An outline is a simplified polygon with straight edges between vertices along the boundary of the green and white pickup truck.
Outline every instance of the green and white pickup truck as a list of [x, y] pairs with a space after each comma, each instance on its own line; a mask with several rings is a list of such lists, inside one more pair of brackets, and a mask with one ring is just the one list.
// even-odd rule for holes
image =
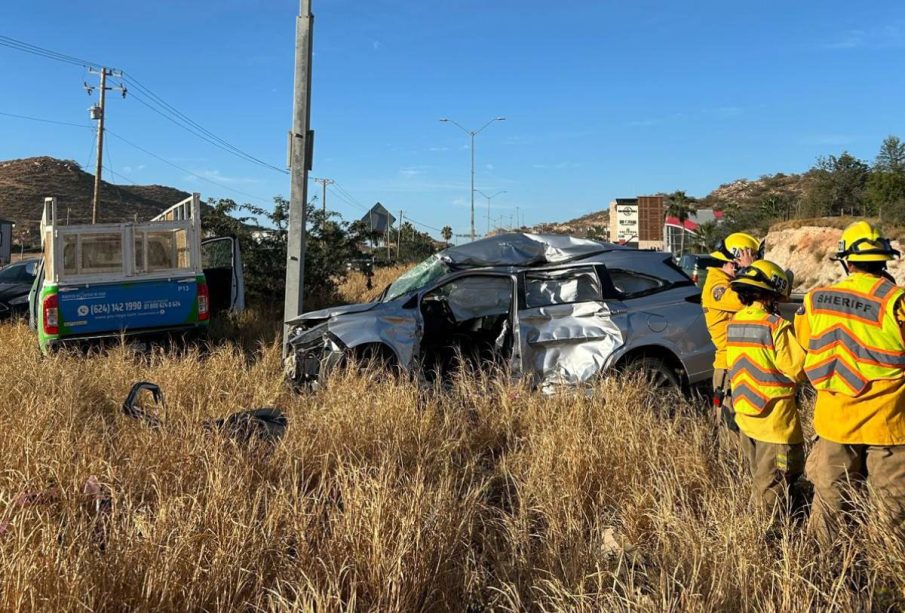
[[237, 240], [228, 237], [202, 240], [200, 197], [195, 194], [147, 222], [80, 225], [59, 224], [56, 198], [45, 199], [41, 230], [44, 257], [30, 295], [30, 320], [37, 333], [42, 352], [69, 342], [87, 342], [114, 337], [143, 337], [204, 334], [213, 313], [244, 309], [244, 288], [241, 259]]

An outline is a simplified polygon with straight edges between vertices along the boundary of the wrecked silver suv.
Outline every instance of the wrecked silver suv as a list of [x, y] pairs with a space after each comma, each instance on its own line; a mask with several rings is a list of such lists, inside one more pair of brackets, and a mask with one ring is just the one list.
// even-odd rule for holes
[[581, 383], [613, 368], [633, 368], [646, 372], [657, 386], [691, 386], [711, 378], [714, 349], [704, 325], [699, 290], [666, 253], [630, 249], [610, 244], [564, 236], [509, 233], [446, 249], [431, 257], [397, 279], [372, 303], [343, 306], [310, 312], [290, 320], [290, 354], [286, 361], [287, 374], [296, 385], [318, 385], [330, 370], [351, 357], [414, 371], [429, 381], [454, 369], [465, 361], [482, 368], [495, 363], [541, 387]]

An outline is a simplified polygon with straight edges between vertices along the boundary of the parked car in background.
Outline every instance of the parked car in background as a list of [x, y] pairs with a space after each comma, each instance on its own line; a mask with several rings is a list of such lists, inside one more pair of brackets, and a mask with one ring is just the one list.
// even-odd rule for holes
[[6, 319], [17, 316], [28, 315], [28, 297], [36, 276], [39, 263], [39, 259], [30, 259], [8, 265], [0, 269], [0, 320]]
[[695, 385], [712, 377], [713, 348], [704, 323], [699, 291], [667, 253], [637, 250], [600, 242], [563, 236], [509, 233], [446, 249], [422, 262], [391, 284], [375, 302], [317, 310], [289, 320], [291, 352], [285, 363], [288, 378], [300, 385], [321, 383], [329, 370], [350, 358], [378, 361], [432, 380], [457, 367], [460, 356], [478, 368], [497, 364], [541, 387], [582, 383], [614, 368], [643, 370], [657, 386]]
[[725, 263], [707, 254], [685, 254], [679, 260], [679, 266], [698, 287], [702, 288], [706, 279], [708, 267], [720, 267]]

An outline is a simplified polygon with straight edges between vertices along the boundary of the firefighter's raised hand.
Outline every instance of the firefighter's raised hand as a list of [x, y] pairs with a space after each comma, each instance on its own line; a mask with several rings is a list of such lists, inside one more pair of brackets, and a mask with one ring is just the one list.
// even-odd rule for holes
[[756, 257], [753, 251], [749, 248], [745, 248], [740, 252], [739, 256], [735, 260], [740, 268], [744, 268], [752, 265], [756, 261]]

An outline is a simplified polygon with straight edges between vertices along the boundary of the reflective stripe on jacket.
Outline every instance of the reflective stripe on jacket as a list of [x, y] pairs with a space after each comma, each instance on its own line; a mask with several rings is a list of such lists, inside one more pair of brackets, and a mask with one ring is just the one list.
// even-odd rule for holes
[[884, 278], [861, 274], [851, 276], [834, 286], [814, 290], [805, 297], [805, 308], [808, 315], [809, 335], [806, 348], [808, 352], [804, 370], [817, 391], [829, 391], [853, 397], [860, 395], [871, 381], [905, 379], [905, 344], [893, 308], [905, 293], [902, 289]]
[[788, 328], [790, 324], [777, 315], [769, 313], [762, 309], [751, 308], [738, 312], [729, 324], [727, 332], [727, 359], [729, 366], [733, 406], [736, 412], [747, 415], [761, 415], [772, 401], [784, 398], [790, 398], [795, 395], [796, 383], [776, 367], [775, 352], [775, 335], [783, 328]]

